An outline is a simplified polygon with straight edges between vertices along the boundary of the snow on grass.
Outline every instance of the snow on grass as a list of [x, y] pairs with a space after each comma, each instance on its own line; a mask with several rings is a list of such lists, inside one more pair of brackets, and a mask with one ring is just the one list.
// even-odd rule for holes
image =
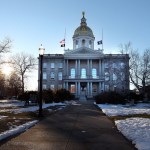
[[1, 116], [0, 114], [0, 119], [6, 118], [8, 116]]
[[115, 121], [116, 127], [117, 125], [118, 130], [120, 130], [123, 134], [125, 136], [130, 140], [132, 140], [132, 143], [136, 145], [134, 146], [140, 150], [150, 150], [150, 119], [146, 118], [130, 118], [123, 120], [119, 120]]
[[105, 104], [98, 104], [98, 108], [99, 106], [105, 114], [109, 116], [123, 116], [137, 114], [150, 114], [150, 104], [137, 104], [133, 106], [127, 105], [121, 105]]
[[34, 125], [39, 121], [37, 120], [33, 120], [35, 121], [31, 121], [24, 124], [11, 129], [12, 130], [8, 130], [6, 131], [1, 133], [0, 136], [0, 141], [11, 136], [22, 132], [26, 130]]
[[[11, 112], [16, 114], [26, 112], [33, 112], [39, 110], [39, 106], [38, 105], [36, 106], [28, 106], [27, 108], [23, 108], [11, 109], [6, 109], [0, 110], [0, 112]], [[62, 106], [63, 104], [63, 106], [67, 104], [61, 103], [51, 103], [49, 104], [43, 104], [42, 108], [44, 109], [45, 108], [52, 106]]]
[[[13, 101], [5, 100], [0, 102], [0, 107], [2, 108], [3, 106], [3, 108], [0, 112], [11, 112], [16, 114], [26, 112], [31, 112], [39, 110], [39, 106], [29, 106], [25, 108], [9, 109], [5, 109], [5, 107], [20, 106], [22, 106], [22, 103], [24, 107], [24, 103], [23, 103], [19, 101]], [[0, 133], [0, 141], [13, 135], [16, 134], [20, 133], [26, 130], [31, 127], [39, 121], [37, 120], [33, 121], [31, 121], [19, 126], [13, 125], [10, 126], [10, 130], [8, 130], [4, 132]], [[60, 109], [62, 109], [68, 104], [63, 103], [59, 102], [61, 103], [57, 103], [43, 104], [42, 108], [44, 108], [42, 109], [52, 106], [60, 106], [59, 110]], [[1, 119], [8, 116], [0, 116], [0, 120]], [[51, 109], [49, 109], [49, 111], [54, 111]]]
[[16, 100], [0, 100], [0, 106], [1, 108], [6, 107], [15, 107], [24, 106], [24, 102]]
[[[141, 118], [135, 117], [137, 118], [128, 118], [124, 120], [119, 120], [115, 121], [115, 123], [119, 131], [136, 145], [134, 146], [139, 149], [137, 150], [150, 150], [150, 119], [148, 118]], [[127, 105], [120, 105], [102, 104], [98, 104], [98, 108], [99, 106], [105, 114], [109, 116], [124, 116], [136, 114], [146, 114], [150, 115], [150, 104], [138, 104], [133, 106]]]

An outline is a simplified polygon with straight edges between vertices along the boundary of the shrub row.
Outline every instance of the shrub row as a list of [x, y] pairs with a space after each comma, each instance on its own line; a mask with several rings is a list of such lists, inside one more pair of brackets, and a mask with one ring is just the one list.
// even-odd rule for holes
[[[73, 95], [68, 91], [65, 89], [61, 89], [54, 91], [50, 89], [46, 90], [43, 90], [42, 94], [43, 96], [43, 101], [46, 103], [58, 102], [62, 102], [66, 100], [69, 100], [74, 99], [74, 95]], [[35, 91], [29, 91], [27, 92], [26, 92], [18, 97], [18, 99], [24, 101], [30, 100], [37, 101], [38, 103], [39, 97], [39, 92]]]
[[106, 103], [115, 104], [125, 104], [124, 96], [116, 92], [104, 92], [102, 93], [101, 93], [95, 96], [95, 100], [97, 104], [102, 104]]
[[125, 104], [127, 102], [131, 102], [129, 101], [134, 100], [135, 103], [139, 103], [137, 102], [140, 101], [144, 100], [144, 96], [141, 94], [135, 94], [137, 93], [130, 91], [132, 92], [125, 93], [119, 94], [121, 93], [113, 92], [104, 92], [99, 94], [95, 96], [95, 99], [96, 103], [101, 103], [101, 104], [105, 103], [116, 104]]

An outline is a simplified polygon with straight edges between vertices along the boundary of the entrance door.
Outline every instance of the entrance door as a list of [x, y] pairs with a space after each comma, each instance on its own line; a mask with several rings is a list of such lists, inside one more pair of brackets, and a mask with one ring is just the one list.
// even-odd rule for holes
[[81, 82], [81, 89], [80, 96], [80, 100], [86, 100], [86, 90], [87, 84], [83, 82], [82, 84]]

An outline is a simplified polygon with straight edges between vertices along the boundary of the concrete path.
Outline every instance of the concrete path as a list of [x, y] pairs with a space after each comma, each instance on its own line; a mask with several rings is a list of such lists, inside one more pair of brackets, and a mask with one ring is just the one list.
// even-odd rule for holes
[[45, 118], [36, 125], [30, 129], [0, 146], [0, 150], [135, 150], [134, 146], [121, 135], [116, 129], [114, 125], [97, 107], [92, 104], [88, 102], [81, 102], [76, 105], [70, 105], [54, 114], [51, 115]]

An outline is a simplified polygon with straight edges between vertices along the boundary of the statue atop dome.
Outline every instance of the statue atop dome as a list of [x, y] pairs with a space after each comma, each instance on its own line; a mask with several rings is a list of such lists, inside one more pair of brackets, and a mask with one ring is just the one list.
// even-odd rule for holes
[[82, 14], [84, 18], [85, 13], [84, 10], [82, 13]]
[[81, 24], [79, 25], [83, 26], [87, 26], [86, 19], [84, 16], [85, 14], [84, 10], [82, 13], [83, 17], [81, 19]]

